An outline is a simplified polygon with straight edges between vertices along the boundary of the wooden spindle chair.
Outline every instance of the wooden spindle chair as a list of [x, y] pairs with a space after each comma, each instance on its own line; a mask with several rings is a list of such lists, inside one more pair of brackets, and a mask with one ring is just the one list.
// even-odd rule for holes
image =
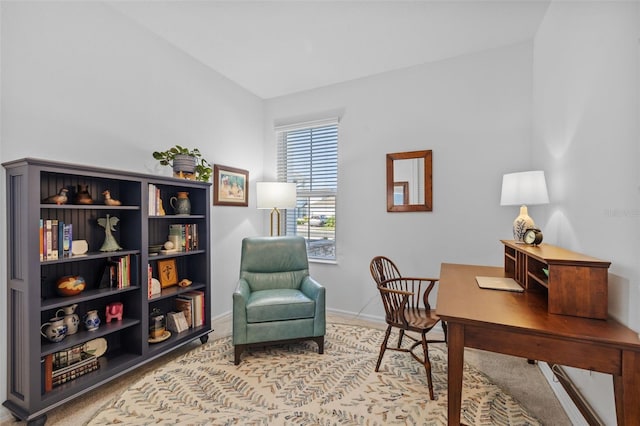
[[[410, 353], [413, 357], [424, 366], [427, 378], [430, 399], [434, 399], [430, 360], [428, 354], [428, 343], [446, 342], [447, 332], [446, 325], [443, 321], [444, 340], [431, 340], [426, 338], [426, 334], [430, 331], [441, 321], [430, 305], [428, 298], [439, 278], [424, 278], [402, 277], [396, 265], [389, 259], [383, 256], [378, 256], [371, 259], [370, 270], [380, 292], [385, 312], [385, 319], [388, 324], [375, 369], [378, 373], [384, 353], [387, 349], [397, 351]], [[414, 332], [420, 334], [420, 340], [406, 333], [405, 335], [414, 342], [409, 348], [402, 348], [402, 342], [406, 331]], [[399, 332], [397, 347], [388, 346], [388, 341], [393, 328], [397, 328]], [[422, 347], [422, 356], [416, 355], [414, 350], [418, 346]]]

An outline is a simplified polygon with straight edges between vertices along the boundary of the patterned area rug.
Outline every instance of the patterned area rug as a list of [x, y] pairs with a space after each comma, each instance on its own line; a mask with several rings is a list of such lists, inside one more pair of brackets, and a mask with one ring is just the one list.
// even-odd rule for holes
[[[233, 365], [233, 346], [229, 337], [208, 342], [145, 376], [98, 412], [88, 425], [122, 424], [131, 425], [368, 425], [445, 425], [447, 418], [447, 398], [446, 345], [434, 344], [429, 347], [436, 401], [429, 400], [425, 369], [408, 354], [391, 351], [386, 351], [379, 374], [373, 371], [384, 331], [356, 326], [331, 324], [327, 327], [325, 354], [319, 355], [314, 342], [277, 346], [245, 353], [239, 366]], [[490, 382], [488, 378], [468, 364], [464, 370], [461, 421], [469, 425], [539, 425], [538, 421], [526, 412], [521, 405]]]

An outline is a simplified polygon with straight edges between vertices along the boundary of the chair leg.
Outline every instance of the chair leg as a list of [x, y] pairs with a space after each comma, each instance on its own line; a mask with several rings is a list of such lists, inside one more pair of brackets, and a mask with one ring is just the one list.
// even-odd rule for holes
[[428, 384], [430, 399], [434, 401], [434, 395], [432, 379], [431, 363], [430, 362], [428, 352], [428, 345], [426, 337], [426, 333], [422, 333], [422, 344], [424, 359], [423, 357], [424, 362], [423, 364], [425, 368]]
[[404, 336], [404, 329], [400, 329], [399, 331], [399, 335], [397, 344], [397, 348], [401, 348], [402, 341]]
[[447, 334], [448, 328], [447, 330], [447, 325], [446, 321], [442, 321], [442, 326], [444, 334], [444, 339], [446, 344], [448, 341]]
[[387, 328], [383, 342], [380, 348], [379, 358], [378, 358], [376, 366], [375, 371], [378, 372], [384, 354], [387, 347], [388, 339], [389, 339], [392, 328], [390, 324]]

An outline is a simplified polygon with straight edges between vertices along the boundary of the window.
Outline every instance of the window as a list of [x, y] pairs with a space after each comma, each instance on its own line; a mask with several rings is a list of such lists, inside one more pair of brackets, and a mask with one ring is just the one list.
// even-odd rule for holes
[[336, 218], [337, 164], [338, 120], [331, 120], [277, 128], [278, 146], [278, 180], [284, 182], [295, 182], [297, 189], [297, 208], [287, 210], [285, 221], [286, 235], [302, 235], [306, 240], [309, 259], [336, 260]]

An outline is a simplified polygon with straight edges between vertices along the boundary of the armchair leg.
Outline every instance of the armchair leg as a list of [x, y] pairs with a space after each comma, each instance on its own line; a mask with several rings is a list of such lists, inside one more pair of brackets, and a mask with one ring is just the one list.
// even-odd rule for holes
[[318, 353], [320, 354], [324, 354], [324, 336], [318, 336], [320, 337], [315, 337], [313, 340], [317, 343], [318, 347]]
[[244, 345], [235, 345], [234, 350], [234, 365], [239, 365], [242, 352], [244, 351]]

